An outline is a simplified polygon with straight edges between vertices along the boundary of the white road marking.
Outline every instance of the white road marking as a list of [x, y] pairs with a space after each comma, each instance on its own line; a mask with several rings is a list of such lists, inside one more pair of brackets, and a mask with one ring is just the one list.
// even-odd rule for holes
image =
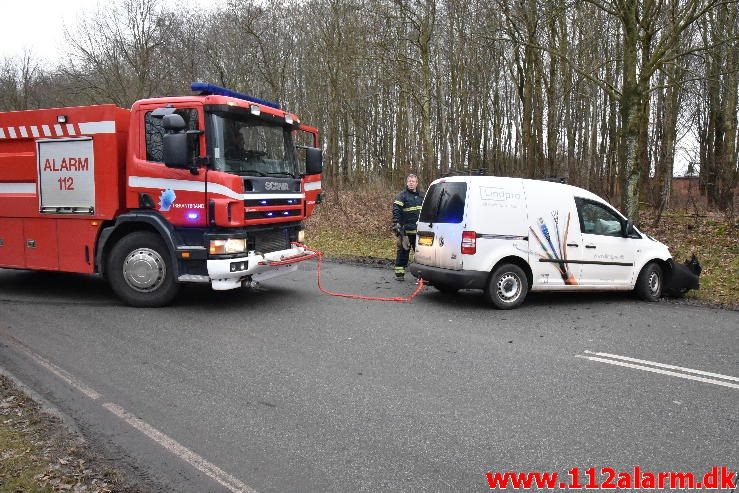
[[44, 358], [29, 349], [19, 341], [18, 341], [13, 338], [13, 344], [40, 365], [53, 373], [69, 385], [75, 388], [93, 400], [98, 400], [101, 396], [100, 394], [88, 386], [84, 384], [64, 370], [58, 367]]
[[693, 375], [665, 370], [657, 368], [634, 364], [616, 360], [602, 358], [594, 356], [576, 355], [576, 357], [609, 364], [619, 366], [651, 372], [691, 380], [722, 386], [735, 389], [739, 389], [739, 385], [723, 381], [701, 377]]
[[113, 403], [104, 403], [103, 407], [159, 444], [172, 453], [176, 455], [196, 468], [232, 492], [235, 493], [256, 493], [256, 491], [239, 480], [205, 459], [154, 428], [142, 420], [132, 415], [121, 407]]
[[597, 352], [592, 352], [586, 349], [584, 353], [605, 357], [627, 361], [635, 363], [646, 364], [652, 366], [673, 370], [677, 370], [688, 373], [692, 373], [705, 376], [729, 380], [739, 382], [739, 377], [735, 377], [721, 374], [708, 372], [677, 366], [633, 358], [609, 353]]

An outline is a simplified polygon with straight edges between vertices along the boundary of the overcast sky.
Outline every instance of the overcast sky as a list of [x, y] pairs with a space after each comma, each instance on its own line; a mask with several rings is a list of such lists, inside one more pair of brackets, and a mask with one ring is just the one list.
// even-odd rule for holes
[[[1, 5], [3, 22], [0, 32], [0, 58], [20, 56], [27, 49], [32, 51], [36, 58], [40, 58], [53, 62], [58, 60], [65, 51], [64, 26], [73, 27], [81, 16], [95, 12], [99, 4], [103, 6], [110, 4], [112, 0], [3, 0]], [[225, 0], [159, 0], [165, 5], [181, 5], [185, 3], [205, 8], [225, 4]]]

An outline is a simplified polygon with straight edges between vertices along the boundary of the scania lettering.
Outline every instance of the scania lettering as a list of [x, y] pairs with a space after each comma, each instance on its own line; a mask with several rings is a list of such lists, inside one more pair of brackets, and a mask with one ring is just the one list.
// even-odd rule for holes
[[[226, 290], [288, 273], [313, 255], [303, 247], [303, 222], [321, 199], [322, 156], [317, 131], [274, 103], [208, 84], [195, 83], [192, 96], [155, 98], [138, 101], [129, 109], [103, 105], [0, 113], [0, 268], [99, 274], [107, 279], [115, 293], [128, 304], [142, 307], [161, 306], [173, 301], [182, 282], [206, 282], [216, 290]], [[298, 139], [311, 145], [296, 146]]]

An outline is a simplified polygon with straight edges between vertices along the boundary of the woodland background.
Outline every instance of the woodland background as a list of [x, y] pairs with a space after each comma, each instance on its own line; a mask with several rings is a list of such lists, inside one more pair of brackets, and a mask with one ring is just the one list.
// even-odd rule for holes
[[232, 0], [204, 12], [186, 3], [174, 9], [154, 0], [116, 0], [66, 28], [67, 55], [53, 66], [30, 53], [0, 62], [0, 111], [112, 102], [124, 106], [150, 96], [188, 94], [191, 81], [207, 81], [279, 102], [321, 131], [325, 154], [325, 187], [336, 192], [371, 182], [399, 188], [407, 171], [417, 172], [425, 183], [445, 173], [481, 170], [489, 174], [530, 177], [565, 177], [569, 183], [590, 189], [616, 203], [638, 224], [640, 210], [654, 211], [655, 225], [669, 205], [674, 172], [698, 176], [698, 192], [707, 207], [734, 215], [738, 177], [737, 106], [739, 83], [739, 4], [729, 0]]

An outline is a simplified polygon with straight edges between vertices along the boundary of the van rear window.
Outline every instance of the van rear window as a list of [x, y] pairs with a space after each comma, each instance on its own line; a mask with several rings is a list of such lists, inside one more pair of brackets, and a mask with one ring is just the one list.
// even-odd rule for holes
[[435, 184], [430, 187], [425, 197], [420, 215], [419, 222], [434, 223], [462, 223], [466, 198], [467, 184], [464, 182], [445, 182]]

